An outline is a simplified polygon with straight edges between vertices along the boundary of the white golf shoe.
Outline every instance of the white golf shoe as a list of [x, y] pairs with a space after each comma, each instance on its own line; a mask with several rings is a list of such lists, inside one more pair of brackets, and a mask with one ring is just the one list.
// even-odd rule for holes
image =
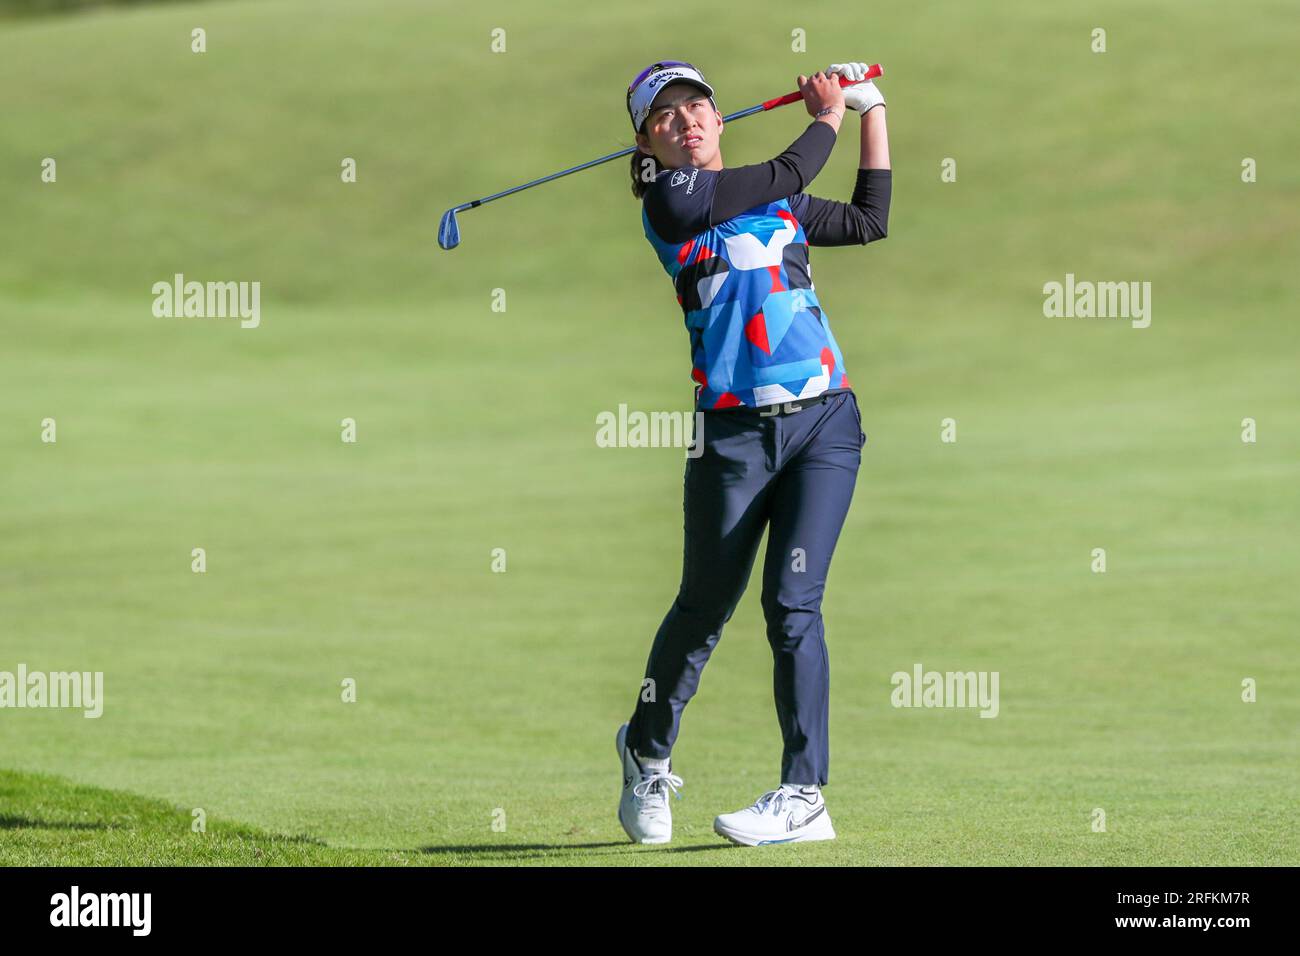
[[834, 839], [836, 835], [832, 826], [824, 799], [819, 788], [803, 787], [796, 791], [781, 788], [765, 793], [751, 806], [736, 812], [720, 815], [714, 821], [715, 832], [736, 844], [749, 846]]
[[622, 790], [618, 813], [618, 819], [632, 842], [644, 844], [660, 844], [670, 842], [672, 834], [672, 818], [669, 803], [669, 792], [675, 793], [684, 784], [681, 778], [668, 772], [642, 768], [631, 748], [626, 745], [628, 726], [625, 722], [615, 736], [621, 764]]

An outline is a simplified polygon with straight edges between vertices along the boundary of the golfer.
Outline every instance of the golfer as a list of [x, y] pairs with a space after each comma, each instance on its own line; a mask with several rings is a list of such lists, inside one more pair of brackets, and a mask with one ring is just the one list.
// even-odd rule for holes
[[[701, 71], [686, 62], [667, 61], [648, 67], [628, 87], [627, 104], [639, 149], [632, 154], [632, 189], [643, 202], [643, 230], [673, 284], [688, 329], [701, 449], [686, 462], [684, 484], [684, 558], [680, 588], [654, 639], [632, 718], [616, 734], [623, 775], [618, 819], [634, 843], [668, 843], [672, 829], [669, 797], [684, 781], [671, 772], [670, 758], [684, 708], [698, 688], [701, 673], [747, 585], [764, 527], [768, 529], [761, 601], [774, 660], [774, 696], [783, 745], [779, 787], [763, 793], [751, 807], [716, 817], [714, 831], [742, 846], [835, 838], [821, 789], [828, 781], [828, 660], [820, 608], [832, 554], [850, 504], [866, 438], [844, 358], [813, 288], [808, 246], [861, 245], [886, 237], [891, 181], [883, 95], [869, 81], [841, 89], [837, 74], [860, 81], [868, 68], [862, 63], [837, 64], [797, 82], [812, 121], [786, 151], [767, 163], [725, 169], [719, 147], [724, 122]], [[831, 156], [847, 107], [860, 115], [861, 154], [852, 201], [843, 204], [803, 192]]]

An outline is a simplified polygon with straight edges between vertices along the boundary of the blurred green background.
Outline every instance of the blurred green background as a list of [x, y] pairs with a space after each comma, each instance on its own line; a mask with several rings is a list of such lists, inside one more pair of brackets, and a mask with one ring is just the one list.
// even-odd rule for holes
[[[0, 669], [104, 670], [106, 714], [0, 709], [0, 767], [60, 776], [258, 827], [417, 862], [1296, 864], [1300, 683], [1296, 670], [1300, 436], [1295, 58], [1300, 22], [1293, 2], [897, 3], [800, 9], [773, 2], [720, 3], [689, 19], [623, 6], [282, 1], [144, 5], [0, 23]], [[623, 91], [642, 66], [666, 56], [701, 65], [725, 114], [795, 88], [794, 77], [846, 59], [884, 63], [894, 170], [890, 237], [865, 248], [813, 249], [814, 277], [861, 403], [869, 443], [823, 605], [832, 670], [830, 806], [838, 841], [746, 852], [724, 846], [710, 823], [778, 783], [780, 747], [756, 576], [685, 714], [673, 766], [687, 783], [675, 813], [677, 852], [626, 846], [618, 823], [614, 731], [631, 712], [651, 639], [679, 584], [682, 450], [597, 448], [595, 417], [601, 410], [690, 408], [689, 348], [672, 288], [647, 244], [623, 159], [462, 214], [460, 249], [437, 248], [436, 225], [446, 208], [632, 145]], [[1002, 713], [891, 708], [889, 676], [920, 661], [929, 670], [998, 670]], [[0, 811], [29, 824], [8, 827], [0, 861], [101, 859], [105, 831], [42, 829], [41, 787], [0, 787]], [[152, 316], [153, 282], [186, 278], [262, 282], [261, 324]], [[1153, 323], [1043, 317], [1042, 285], [1077, 278], [1152, 282]], [[727, 165], [761, 162], [784, 150], [809, 120], [798, 105], [732, 125], [723, 144]], [[809, 192], [848, 201], [858, 160], [856, 118]], [[148, 859], [148, 839], [113, 850], [122, 863]], [[339, 702], [342, 679], [357, 680], [358, 703]], [[938, 441], [945, 417], [958, 420], [958, 442]], [[190, 573], [194, 547], [207, 549], [207, 574]], [[1240, 441], [1242, 418], [1258, 421], [1258, 443]], [[340, 442], [341, 419], [357, 420], [358, 442]], [[507, 549], [507, 573], [491, 573], [492, 548]], [[189, 52], [194, 27], [207, 30], [207, 53]], [[1107, 549], [1108, 573], [1089, 571], [1095, 547]], [[1244, 678], [1258, 680], [1258, 703], [1240, 701]], [[344, 157], [357, 160], [357, 183], [339, 181]], [[40, 442], [44, 418], [57, 419], [57, 444]], [[1090, 51], [1093, 28], [1107, 29], [1107, 53]], [[1258, 182], [1241, 182], [1243, 158], [1258, 161]], [[57, 183], [41, 182], [43, 158], [57, 160]], [[946, 157], [958, 161], [956, 183], [939, 180]]]

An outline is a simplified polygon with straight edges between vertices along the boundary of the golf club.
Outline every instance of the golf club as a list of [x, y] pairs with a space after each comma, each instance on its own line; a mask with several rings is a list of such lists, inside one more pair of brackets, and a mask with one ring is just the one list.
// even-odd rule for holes
[[[443, 215], [439, 225], [438, 238], [439, 245], [446, 250], [452, 249], [459, 245], [460, 235], [457, 214], [522, 190], [628, 155], [637, 149], [635, 145], [619, 151], [486, 197], [461, 204], [450, 209]], [[798, 90], [723, 117], [724, 122], [728, 122], [802, 100], [802, 95]], [[870, 65], [862, 80], [852, 81], [843, 76], [838, 77], [842, 88], [883, 76], [883, 69], [880, 64]]]

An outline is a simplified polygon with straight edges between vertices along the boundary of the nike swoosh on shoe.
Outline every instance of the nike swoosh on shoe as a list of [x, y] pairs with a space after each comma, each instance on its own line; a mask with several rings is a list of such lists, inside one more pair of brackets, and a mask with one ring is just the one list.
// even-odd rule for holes
[[807, 815], [802, 821], [796, 824], [792, 814], [787, 821], [787, 831], [792, 831], [804, 827], [825, 812], [826, 808], [824, 804], [815, 810]]

